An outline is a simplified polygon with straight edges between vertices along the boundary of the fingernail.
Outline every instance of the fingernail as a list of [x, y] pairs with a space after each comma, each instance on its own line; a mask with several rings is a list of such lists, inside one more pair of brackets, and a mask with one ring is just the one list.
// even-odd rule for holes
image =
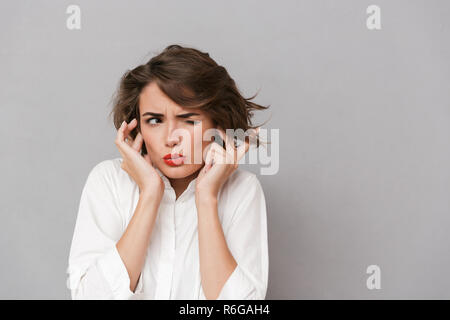
[[127, 121], [123, 121], [120, 127], [122, 128], [126, 122]]

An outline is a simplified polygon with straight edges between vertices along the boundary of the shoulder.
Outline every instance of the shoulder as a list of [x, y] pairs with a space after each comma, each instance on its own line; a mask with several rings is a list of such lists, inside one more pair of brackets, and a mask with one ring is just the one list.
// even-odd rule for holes
[[110, 159], [104, 160], [96, 164], [91, 170], [89, 174], [94, 176], [97, 177], [114, 178], [119, 176], [123, 171], [121, 167], [122, 158], [114, 158]]
[[[103, 233], [107, 234], [115, 239], [123, 232], [126, 221], [126, 211], [124, 211], [123, 200], [127, 195], [123, 193], [123, 175], [120, 171], [126, 172], [121, 169], [121, 162], [117, 159], [107, 159], [99, 162], [93, 166], [89, 172], [85, 185], [83, 189], [79, 207], [78, 216], [81, 222], [79, 223], [88, 223], [95, 222], [96, 226], [101, 229]], [[91, 221], [93, 217], [95, 221]], [[90, 229], [84, 231], [89, 232]]]
[[259, 180], [256, 174], [244, 169], [238, 168], [233, 172], [224, 184], [222, 191], [226, 197], [228, 201], [242, 199], [248, 196], [251, 196], [256, 194], [260, 195], [264, 194]]
[[249, 184], [249, 183], [253, 183], [257, 180], [256, 174], [253, 173], [247, 170], [240, 168], [238, 168], [233, 172], [227, 180], [227, 185], [230, 187], [238, 188], [236, 187], [242, 187]]
[[256, 174], [244, 169], [239, 168], [234, 172], [233, 172], [224, 184], [220, 192], [219, 211], [223, 216], [221, 217], [223, 222], [224, 232], [227, 234], [231, 227], [236, 224], [236, 221], [244, 221], [240, 219], [243, 219], [247, 222], [243, 224], [249, 225], [261, 219], [264, 219], [266, 212], [264, 191]]
[[121, 168], [122, 158], [114, 158], [101, 161], [92, 167], [89, 173], [88, 178], [88, 183], [98, 185], [102, 185], [106, 186], [110, 189], [113, 189], [114, 192], [118, 194], [121, 188], [130, 185], [132, 188], [133, 181], [125, 171]]
[[91, 172], [107, 172], [114, 173], [118, 172], [118, 169], [121, 169], [121, 163], [122, 159], [120, 158], [115, 158], [111, 159], [107, 159], [100, 162], [96, 164], [93, 168]]

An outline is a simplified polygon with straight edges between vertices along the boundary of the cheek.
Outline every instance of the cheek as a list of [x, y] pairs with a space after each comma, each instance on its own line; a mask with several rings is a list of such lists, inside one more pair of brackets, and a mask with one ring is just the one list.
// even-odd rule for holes
[[146, 146], [147, 150], [150, 152], [153, 150], [157, 150], [158, 148], [159, 143], [158, 142], [159, 140], [158, 135], [153, 132], [150, 131], [152, 130], [142, 130], [141, 133], [144, 141], [143, 142]]
[[[199, 142], [197, 141], [200, 141], [200, 146], [201, 144], [201, 133], [195, 132], [194, 133], [194, 129], [186, 129], [188, 133], [182, 137], [183, 141], [182, 143], [183, 147], [191, 150], [194, 150], [194, 145], [199, 145]], [[186, 137], [186, 139], [183, 138]], [[200, 139], [199, 137], [200, 135]]]

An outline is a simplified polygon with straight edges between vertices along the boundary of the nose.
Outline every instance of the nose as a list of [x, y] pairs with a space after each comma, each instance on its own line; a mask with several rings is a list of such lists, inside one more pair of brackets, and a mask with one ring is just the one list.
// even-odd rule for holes
[[176, 127], [170, 126], [168, 130], [168, 132], [166, 142], [166, 146], [170, 148], [172, 148], [176, 146], [181, 143], [182, 137], [182, 136], [179, 131], [178, 133]]

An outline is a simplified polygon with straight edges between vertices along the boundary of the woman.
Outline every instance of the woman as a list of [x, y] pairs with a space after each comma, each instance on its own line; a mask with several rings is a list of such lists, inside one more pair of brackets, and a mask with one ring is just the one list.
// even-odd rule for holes
[[[233, 81], [225, 69], [204, 53], [192, 48], [171, 45], [147, 63], [125, 73], [121, 80], [112, 111], [117, 132], [115, 143], [122, 157], [101, 162], [92, 169], [83, 188], [69, 259], [68, 283], [73, 299], [265, 299], [268, 279], [268, 254], [265, 198], [260, 183], [253, 173], [238, 168], [238, 163], [248, 150], [253, 140], [259, 147], [258, 128], [251, 126], [252, 111], [267, 109], [242, 97]], [[241, 129], [247, 133], [241, 144], [236, 146], [236, 141], [223, 129]], [[224, 144], [205, 139], [212, 132], [220, 136]]]

